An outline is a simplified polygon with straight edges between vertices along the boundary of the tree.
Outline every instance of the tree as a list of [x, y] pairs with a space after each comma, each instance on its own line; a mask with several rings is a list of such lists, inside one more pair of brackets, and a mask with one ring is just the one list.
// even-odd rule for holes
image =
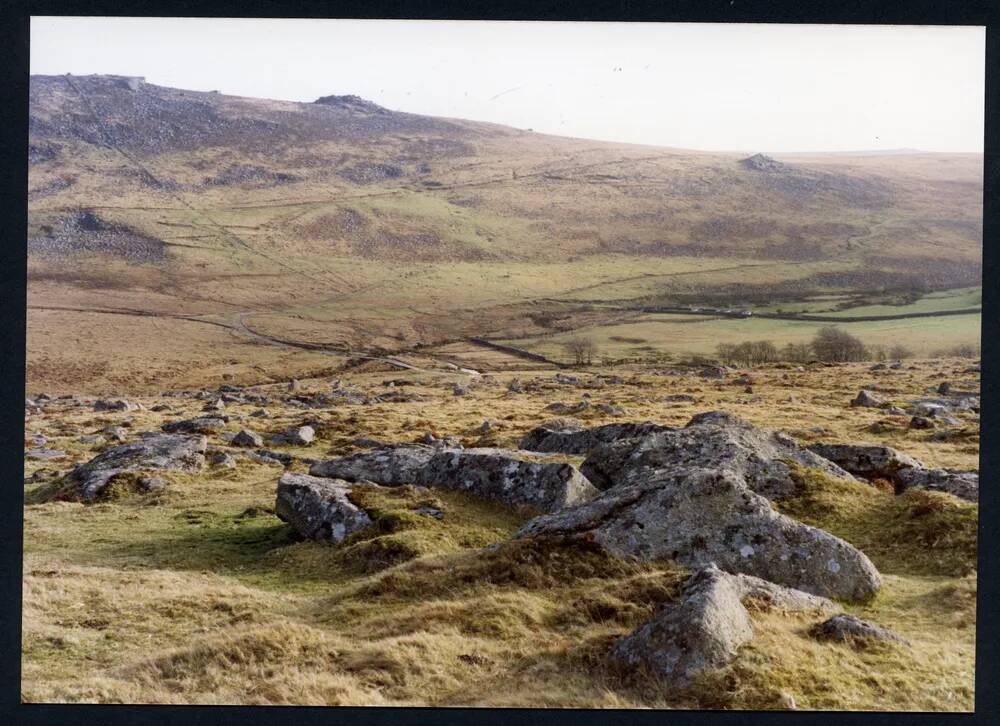
[[820, 329], [812, 341], [811, 346], [817, 358], [822, 361], [835, 362], [860, 361], [868, 359], [868, 353], [861, 340], [833, 326], [829, 326]]
[[772, 341], [762, 340], [760, 341], [748, 341], [738, 344], [721, 343], [716, 346], [716, 356], [721, 364], [728, 365], [754, 366], [776, 361], [779, 357], [778, 350]]
[[716, 356], [721, 364], [726, 365], [734, 365], [737, 345], [729, 343], [719, 343], [716, 348]]
[[780, 357], [785, 361], [796, 363], [806, 363], [813, 359], [813, 353], [810, 344], [806, 343], [789, 343], [782, 349]]
[[565, 351], [574, 357], [575, 365], [590, 365], [597, 352], [597, 347], [593, 339], [577, 337], [569, 340], [564, 344]]
[[901, 344], [895, 344], [889, 348], [888, 353], [890, 359], [900, 360], [914, 357], [914, 352], [912, 350]]

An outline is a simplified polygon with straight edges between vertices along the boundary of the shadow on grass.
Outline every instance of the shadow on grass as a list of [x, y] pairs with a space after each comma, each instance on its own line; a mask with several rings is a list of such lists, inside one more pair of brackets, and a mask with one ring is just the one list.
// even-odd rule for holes
[[111, 549], [115, 557], [130, 566], [157, 569], [167, 569], [206, 572], [235, 577], [253, 585], [275, 589], [288, 589], [320, 583], [328, 584], [341, 574], [336, 561], [336, 548], [328, 543], [298, 540], [292, 528], [267, 512], [251, 510], [239, 515], [228, 516], [206, 511], [186, 511], [175, 516], [177, 528], [164, 532], [154, 532], [140, 540], [114, 543]]

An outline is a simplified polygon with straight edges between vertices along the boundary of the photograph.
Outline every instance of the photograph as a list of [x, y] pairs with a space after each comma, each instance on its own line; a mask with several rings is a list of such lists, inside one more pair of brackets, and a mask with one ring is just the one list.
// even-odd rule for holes
[[848, 712], [975, 712], [977, 667], [979, 500], [987, 33], [984, 25], [88, 16], [44, 14], [30, 17], [26, 155], [26, 237], [8, 241], [26, 255], [23, 448], [23, 515], [19, 636], [20, 704], [84, 704]]

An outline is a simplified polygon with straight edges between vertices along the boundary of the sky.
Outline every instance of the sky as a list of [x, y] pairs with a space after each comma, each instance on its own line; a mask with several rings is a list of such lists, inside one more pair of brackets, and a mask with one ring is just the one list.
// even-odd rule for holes
[[985, 30], [979, 27], [367, 20], [34, 17], [31, 24], [31, 74], [98, 73], [145, 76], [151, 84], [194, 90], [305, 102], [330, 94], [356, 94], [393, 110], [491, 122], [565, 136], [692, 149], [771, 152], [911, 149], [978, 152], [983, 151]]

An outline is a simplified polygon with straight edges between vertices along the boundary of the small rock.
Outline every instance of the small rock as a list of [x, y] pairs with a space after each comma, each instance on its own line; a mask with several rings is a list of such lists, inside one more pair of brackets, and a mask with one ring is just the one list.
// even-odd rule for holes
[[29, 449], [25, 453], [25, 458], [35, 460], [48, 460], [64, 458], [66, 454], [62, 451], [43, 447]]
[[263, 437], [259, 434], [251, 430], [243, 429], [232, 438], [230, 443], [236, 446], [251, 447], [260, 447], [263, 443]]
[[273, 436], [271, 440], [274, 443], [279, 443], [302, 446], [312, 443], [315, 437], [315, 430], [310, 426], [298, 426], [289, 429]]
[[236, 461], [229, 453], [221, 451], [213, 452], [209, 457], [209, 462], [214, 466], [231, 469], [236, 467]]
[[887, 629], [849, 614], [838, 614], [821, 623], [817, 624], [810, 630], [810, 634], [814, 637], [821, 640], [831, 640], [843, 642], [868, 641], [876, 640], [906, 643], [904, 639]]
[[164, 424], [160, 428], [167, 433], [191, 433], [212, 434], [220, 431], [225, 427], [225, 422], [222, 418], [212, 417], [199, 417], [190, 419]]
[[886, 403], [884, 400], [867, 390], [861, 390], [855, 398], [850, 403], [851, 406], [858, 407], [880, 407]]
[[561, 402], [554, 402], [545, 406], [543, 410], [552, 412], [561, 415], [570, 415], [580, 413], [589, 408], [590, 404], [584, 400], [574, 404], [569, 404]]
[[101, 399], [96, 401], [93, 406], [94, 411], [131, 411], [138, 410], [138, 405], [123, 399]]
[[626, 414], [626, 412], [623, 408], [607, 403], [598, 403], [594, 404], [594, 408], [607, 415], [614, 416], [622, 416]]

